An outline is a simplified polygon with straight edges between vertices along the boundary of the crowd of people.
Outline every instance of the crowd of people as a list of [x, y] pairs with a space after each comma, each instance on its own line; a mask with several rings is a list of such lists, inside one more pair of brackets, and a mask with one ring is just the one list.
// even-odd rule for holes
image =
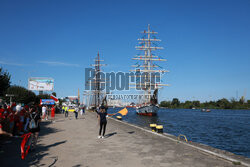
[[[53, 123], [54, 121], [55, 114], [56, 108], [56, 106], [37, 105], [28, 105], [22, 106], [19, 104], [17, 105], [14, 103], [10, 105], [6, 104], [0, 105], [0, 135], [3, 134], [10, 136], [16, 136], [14, 137], [20, 136], [26, 133], [31, 132], [32, 134], [35, 138], [37, 140], [40, 130], [40, 125], [41, 120], [47, 121], [49, 118], [49, 113], [51, 114], [50, 119]], [[102, 106], [96, 110], [98, 119], [98, 124], [100, 125], [98, 138], [104, 138], [105, 134], [107, 121], [106, 116], [109, 115], [111, 116], [115, 114], [108, 114], [107, 111], [108, 107], [106, 106]], [[72, 107], [65, 105], [60, 108], [60, 112], [66, 116], [64, 117], [68, 117], [69, 110], [72, 108], [76, 119], [78, 118], [78, 112], [82, 115], [84, 114], [85, 110], [84, 106], [80, 107], [81, 106]], [[31, 124], [36, 124], [33, 128]]]
[[70, 109], [74, 109], [72, 111], [74, 112], [75, 118], [76, 120], [78, 117], [78, 112], [79, 114], [79, 111], [82, 116], [85, 112], [85, 107], [83, 106], [76, 106], [72, 107], [71, 105], [71, 107], [67, 105], [63, 105], [65, 106], [62, 106], [61, 111], [64, 115], [65, 113], [65, 118], [68, 117], [68, 116]]
[[[54, 121], [56, 109], [56, 106], [52, 105], [53, 106], [41, 105], [28, 105], [22, 106], [19, 104], [14, 103], [10, 105], [6, 104], [0, 104], [0, 134], [5, 134], [11, 136], [19, 136], [25, 133], [29, 132], [29, 124], [32, 116], [31, 113], [32, 113], [31, 109], [33, 108], [38, 114], [41, 119], [45, 121], [49, 120], [49, 113], [50, 115], [50, 119], [53, 123]], [[74, 114], [77, 120], [78, 116], [79, 111], [82, 116], [84, 113], [84, 107], [83, 107], [78, 106], [74, 108]], [[65, 114], [65, 117], [68, 117], [68, 115], [70, 107], [68, 106], [61, 106], [63, 107], [59, 109], [61, 113]]]
[[[42, 119], [47, 120], [48, 120], [48, 112], [49, 110], [47, 106], [35, 105], [28, 105], [22, 106], [19, 104], [14, 103], [10, 105], [6, 104], [4, 104], [0, 105], [0, 134], [5, 134], [11, 136], [19, 136], [30, 131], [31, 130], [30, 125], [32, 119], [34, 119], [32, 115], [36, 116], [33, 114], [36, 113], [37, 116], [35, 117], [42, 116]], [[51, 119], [54, 120], [55, 112], [55, 107], [54, 105], [51, 109]]]

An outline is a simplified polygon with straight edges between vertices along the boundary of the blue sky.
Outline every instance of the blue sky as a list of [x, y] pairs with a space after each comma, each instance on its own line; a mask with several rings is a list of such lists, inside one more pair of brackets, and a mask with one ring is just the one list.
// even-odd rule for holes
[[240, 98], [246, 91], [246, 98], [250, 100], [250, 0], [157, 0], [153, 1], [145, 0], [112, 0], [93, 0], [89, 1], [71, 0], [0, 0], [0, 66], [7, 70], [12, 76], [11, 83], [27, 87], [28, 77], [51, 77], [55, 79], [55, 90], [59, 97], [77, 94], [78, 87], [82, 92], [84, 88], [84, 69], [91, 64], [99, 51], [102, 58], [108, 66], [102, 69], [106, 71], [129, 71], [135, 63], [131, 58], [138, 53], [135, 48], [141, 31], [145, 30], [150, 23], [152, 30], [159, 32], [158, 36], [162, 41], [160, 45], [166, 49], [159, 52], [160, 56], [168, 60], [159, 64], [171, 72], [165, 75], [163, 81], [171, 85], [160, 91], [160, 100], [170, 100], [177, 96], [181, 101], [188, 100], [216, 100], [224, 97], [229, 99], [236, 96], [237, 91]]

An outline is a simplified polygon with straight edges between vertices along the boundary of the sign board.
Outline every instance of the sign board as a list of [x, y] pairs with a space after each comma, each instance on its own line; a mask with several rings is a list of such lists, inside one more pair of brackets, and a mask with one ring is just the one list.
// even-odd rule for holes
[[43, 105], [55, 105], [55, 101], [52, 99], [40, 99], [40, 104]]
[[66, 96], [66, 101], [68, 101], [72, 103], [78, 104], [78, 96], [68, 96], [67, 98]]
[[54, 79], [50, 78], [29, 78], [28, 83], [28, 88], [29, 90], [42, 91], [53, 91], [54, 87]]

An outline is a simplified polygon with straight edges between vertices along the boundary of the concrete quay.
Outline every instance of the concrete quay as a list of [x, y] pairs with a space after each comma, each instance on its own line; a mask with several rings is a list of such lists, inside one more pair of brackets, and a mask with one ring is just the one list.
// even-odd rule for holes
[[20, 146], [21, 138], [0, 139], [0, 167], [20, 166], [35, 166], [82, 167], [168, 167], [181, 167], [185, 166], [196, 167], [212, 167], [245, 166], [249, 166], [250, 162], [249, 158], [245, 158], [237, 155], [196, 143], [188, 144], [182, 140], [178, 142], [176, 137], [166, 134], [160, 135], [152, 132], [148, 129], [143, 128], [110, 118], [108, 120], [106, 135], [104, 139], [97, 139], [99, 127], [97, 120], [96, 114], [91, 112], [86, 112], [85, 116], [81, 116], [76, 121], [72, 113], [68, 113], [70, 117], [66, 118], [61, 114], [56, 115], [56, 123], [44, 122], [41, 125], [41, 132], [36, 150], [28, 154], [26, 160], [21, 160], [20, 155]]

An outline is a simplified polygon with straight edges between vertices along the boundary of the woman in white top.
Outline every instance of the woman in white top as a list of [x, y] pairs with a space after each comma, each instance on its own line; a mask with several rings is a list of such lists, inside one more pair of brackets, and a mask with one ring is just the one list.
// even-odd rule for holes
[[47, 113], [47, 108], [48, 107], [44, 106], [42, 108], [42, 118], [45, 119], [45, 117], [47, 121], [47, 115], [46, 117]]

